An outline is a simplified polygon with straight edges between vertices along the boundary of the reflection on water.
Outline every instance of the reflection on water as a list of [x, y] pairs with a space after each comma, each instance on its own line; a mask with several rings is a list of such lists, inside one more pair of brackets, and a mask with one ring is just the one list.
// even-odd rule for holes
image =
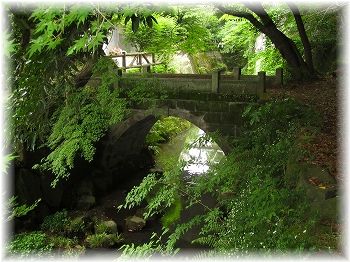
[[186, 145], [183, 149], [180, 155], [180, 161], [185, 161], [184, 173], [189, 176], [202, 174], [207, 172], [213, 164], [217, 164], [224, 157], [224, 153], [216, 143], [207, 137], [204, 131], [194, 126], [191, 131], [187, 137]]

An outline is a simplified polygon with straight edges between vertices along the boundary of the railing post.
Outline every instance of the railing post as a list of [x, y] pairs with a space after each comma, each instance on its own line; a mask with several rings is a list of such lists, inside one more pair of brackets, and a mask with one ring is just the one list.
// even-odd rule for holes
[[142, 66], [142, 72], [145, 73], [151, 73], [151, 66], [149, 65], [145, 65], [147, 66]]
[[241, 68], [237, 67], [233, 68], [233, 75], [235, 80], [240, 80], [241, 78]]
[[281, 87], [283, 86], [283, 68], [277, 68], [275, 72], [275, 82], [276, 86]]
[[258, 71], [258, 76], [257, 91], [257, 95], [260, 96], [264, 93], [265, 93], [266, 89], [266, 73], [263, 71], [259, 72]]
[[219, 93], [220, 77], [221, 71], [219, 70], [217, 70], [212, 73], [212, 90], [211, 88], [212, 93]]
[[116, 89], [120, 88], [120, 84], [119, 82], [120, 78], [122, 75], [123, 69], [118, 68], [117, 71], [117, 79], [115, 83], [113, 85], [114, 88]]
[[122, 66], [124, 69], [125, 72], [126, 70], [126, 53], [124, 52], [122, 52], [122, 56], [123, 54], [122, 59]]
[[138, 64], [140, 67], [140, 72], [144, 71], [143, 70], [142, 65], [142, 55], [140, 54], [138, 54]]
[[[154, 64], [155, 62], [155, 54], [153, 53], [151, 53], [151, 64]], [[152, 66], [153, 68], [153, 65]]]

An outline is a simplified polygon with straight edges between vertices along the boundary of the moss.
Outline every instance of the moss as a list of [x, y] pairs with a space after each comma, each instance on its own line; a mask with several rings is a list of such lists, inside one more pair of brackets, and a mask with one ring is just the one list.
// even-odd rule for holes
[[173, 223], [179, 219], [181, 214], [182, 208], [182, 203], [180, 198], [178, 197], [175, 201], [169, 208], [166, 213], [165, 213], [161, 219], [162, 225], [167, 228], [169, 228]]

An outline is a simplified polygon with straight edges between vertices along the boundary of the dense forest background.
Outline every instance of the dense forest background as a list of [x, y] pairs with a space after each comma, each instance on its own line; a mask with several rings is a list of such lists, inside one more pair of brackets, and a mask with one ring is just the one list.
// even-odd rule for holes
[[[175, 255], [183, 251], [181, 243], [197, 249], [198, 256], [209, 257], [215, 255], [239, 256], [251, 252], [275, 253], [310, 252], [333, 254], [341, 252], [340, 239], [339, 197], [335, 192], [342, 177], [337, 166], [337, 139], [339, 123], [338, 115], [337, 82], [344, 75], [344, 58], [339, 56], [339, 50], [344, 49], [344, 5], [324, 4], [316, 6], [287, 3], [265, 4], [257, 3], [252, 4], [164, 5], [160, 4], [126, 5], [73, 4], [61, 6], [27, 6], [23, 4], [5, 5], [7, 24], [5, 31], [5, 76], [8, 86], [4, 103], [4, 175], [13, 185], [13, 191], [6, 188], [6, 225], [14, 230], [6, 240], [6, 253], [18, 255], [49, 255], [56, 251], [61, 255], [82, 255], [86, 250], [102, 248], [118, 250], [125, 256]], [[163, 87], [138, 83], [126, 91], [111, 87], [118, 79], [118, 67], [102, 50], [117, 30], [123, 37], [119, 47], [128, 52], [152, 52], [160, 64], [152, 67], [153, 73], [180, 73], [209, 74], [218, 70], [224, 75], [233, 75], [234, 68], [241, 68], [243, 75], [255, 75], [262, 70], [272, 76], [278, 68], [284, 68], [283, 88], [268, 87], [263, 97], [250, 97], [242, 115], [244, 129], [238, 139], [229, 140], [231, 150], [219, 164], [213, 164], [209, 172], [194, 178], [190, 184], [183, 180], [184, 162], [178, 161], [178, 156], [166, 157], [161, 154], [162, 146], [190, 128], [191, 124], [183, 119], [159, 117], [146, 137], [142, 153], [128, 161], [121, 160], [113, 176], [100, 178], [108, 172], [100, 169], [100, 155], [107, 133], [130, 116], [130, 105], [156, 97], [167, 98]], [[128, 242], [128, 235], [112, 218], [100, 216], [104, 193], [124, 184], [124, 201], [114, 205], [113, 214], [131, 210], [136, 212], [126, 228], [138, 231], [157, 220], [159, 228], [143, 242]], [[212, 133], [197, 139], [196, 143], [203, 146], [209, 141], [220, 141], [220, 134]], [[201, 211], [192, 216], [186, 216], [186, 210], [199, 206]], [[97, 76], [102, 80], [97, 88], [88, 82]], [[155, 170], [154, 161], [161, 161], [162, 171]], [[130, 185], [132, 174], [137, 174], [137, 183]], [[125, 74], [139, 74], [138, 69], [130, 69]], [[75, 197], [63, 199], [74, 191]]]

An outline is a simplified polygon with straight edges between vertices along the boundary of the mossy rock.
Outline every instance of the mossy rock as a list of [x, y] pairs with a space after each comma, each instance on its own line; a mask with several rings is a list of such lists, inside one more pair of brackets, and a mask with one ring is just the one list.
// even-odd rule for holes
[[117, 224], [112, 220], [108, 220], [106, 221], [101, 221], [96, 223], [95, 226], [95, 233], [98, 234], [104, 233], [109, 234], [114, 234], [118, 233], [117, 226]]
[[127, 231], [131, 232], [138, 231], [142, 230], [146, 224], [146, 222], [143, 218], [136, 216], [130, 216], [125, 219], [126, 222], [125, 223]]
[[122, 243], [123, 239], [121, 235], [117, 234], [112, 234], [100, 233], [102, 234], [97, 234], [89, 235], [86, 239], [87, 246], [91, 248], [99, 248], [101, 247], [108, 248], [116, 245]]
[[82, 215], [71, 219], [67, 225], [66, 228], [68, 234], [83, 234], [85, 233], [86, 225], [85, 223], [86, 217]]

